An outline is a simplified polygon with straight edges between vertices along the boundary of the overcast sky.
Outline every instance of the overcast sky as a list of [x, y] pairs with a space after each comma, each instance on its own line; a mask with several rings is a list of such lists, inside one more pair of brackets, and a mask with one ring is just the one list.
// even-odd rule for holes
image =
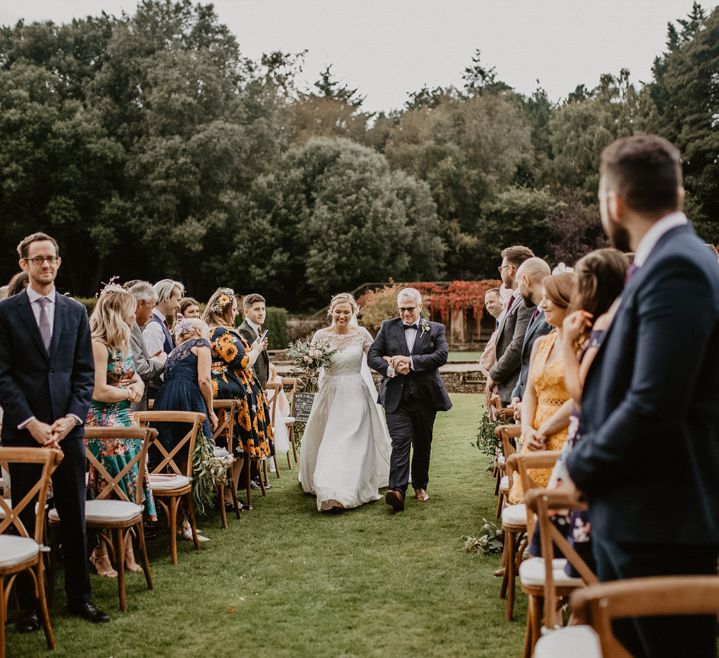
[[[602, 72], [617, 72], [623, 67], [630, 69], [634, 81], [649, 80], [652, 61], [664, 48], [667, 22], [686, 16], [692, 6], [690, 0], [220, 0], [214, 3], [221, 20], [236, 34], [243, 54], [256, 59], [261, 53], [276, 50], [297, 52], [307, 49], [303, 77], [309, 85], [326, 65], [332, 64], [336, 76], [366, 94], [365, 109], [376, 111], [402, 107], [408, 91], [417, 90], [424, 85], [461, 85], [461, 75], [476, 48], [481, 48], [483, 63], [495, 66], [499, 77], [523, 93], [532, 93], [538, 80], [555, 101], [567, 95], [579, 82], [593, 87]], [[135, 0], [0, 0], [0, 24], [11, 24], [20, 19], [64, 21], [89, 14], [134, 12]], [[708, 11], [718, 3], [713, 0], [700, 2]]]

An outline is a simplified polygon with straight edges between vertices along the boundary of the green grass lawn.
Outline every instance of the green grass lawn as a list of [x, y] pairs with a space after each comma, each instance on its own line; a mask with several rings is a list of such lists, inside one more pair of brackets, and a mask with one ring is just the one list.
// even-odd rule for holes
[[463, 362], [474, 361], [474, 362], [478, 361], [481, 356], [482, 352], [479, 351], [453, 352], [455, 351], [449, 353], [448, 359], [451, 363], [452, 361], [456, 362], [458, 361]]
[[426, 506], [411, 499], [404, 514], [392, 515], [382, 501], [337, 515], [319, 515], [312, 497], [302, 495], [294, 471], [281, 470], [281, 480], [272, 480], [273, 489], [238, 521], [231, 519], [228, 530], [219, 529], [219, 516], [201, 520], [200, 526], [211, 538], [196, 555], [190, 544], [182, 541], [179, 566], [169, 565], [167, 537], [163, 534], [149, 543], [156, 591], [147, 592], [142, 574], [128, 574], [129, 613], [118, 612], [115, 581], [93, 576], [94, 601], [113, 616], [111, 623], [95, 627], [67, 616], [59, 581], [52, 619], [58, 646], [55, 654], [46, 654], [43, 632], [21, 637], [8, 627], [8, 656], [235, 656], [310, 656], [314, 657], [387, 656], [476, 656], [496, 658], [517, 656], [521, 652], [525, 603], [520, 594], [513, 624], [504, 623], [504, 602], [498, 598], [499, 580], [492, 575], [500, 559], [464, 553], [461, 536], [478, 532], [483, 517], [494, 519], [493, 481], [486, 469], [489, 460], [471, 446], [482, 397], [455, 393], [453, 411], [438, 415], [429, 489], [432, 500]]

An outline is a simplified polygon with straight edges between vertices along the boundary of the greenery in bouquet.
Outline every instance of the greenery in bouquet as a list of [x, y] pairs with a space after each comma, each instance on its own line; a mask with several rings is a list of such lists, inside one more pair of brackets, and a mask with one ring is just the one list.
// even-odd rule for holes
[[496, 427], [507, 423], [507, 421], [501, 419], [497, 421], [490, 420], [486, 411], [484, 411], [481, 416], [478, 427], [477, 439], [474, 445], [483, 453], [493, 458], [500, 447], [500, 439], [495, 434]]
[[288, 356], [296, 370], [298, 377], [302, 383], [302, 387], [307, 391], [316, 391], [318, 387], [318, 379], [320, 369], [329, 365], [337, 351], [328, 338], [318, 336], [312, 341], [297, 340], [289, 345]]
[[193, 457], [193, 481], [192, 494], [196, 511], [201, 515], [205, 515], [213, 506], [215, 502], [218, 485], [222, 483], [227, 484], [227, 470], [232, 462], [232, 456], [225, 452], [224, 454], [215, 452], [215, 443], [208, 437], [199, 437], [196, 442]]

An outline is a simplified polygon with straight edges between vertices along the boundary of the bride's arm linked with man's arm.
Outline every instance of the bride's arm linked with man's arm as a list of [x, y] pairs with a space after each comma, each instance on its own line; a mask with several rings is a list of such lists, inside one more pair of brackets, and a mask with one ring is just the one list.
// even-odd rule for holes
[[383, 357], [388, 356], [386, 348], [385, 331], [386, 327], [390, 321], [384, 320], [377, 335], [374, 340], [367, 353], [367, 362], [370, 367], [381, 374], [382, 376], [387, 377], [388, 362]]

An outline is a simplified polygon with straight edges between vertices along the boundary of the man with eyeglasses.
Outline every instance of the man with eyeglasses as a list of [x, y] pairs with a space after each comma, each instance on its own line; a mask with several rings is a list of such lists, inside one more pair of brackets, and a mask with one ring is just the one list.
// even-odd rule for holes
[[[62, 522], [60, 531], [65, 563], [65, 585], [70, 613], [92, 622], [108, 621], [108, 616], [91, 604], [85, 517], [85, 481], [86, 461], [82, 427], [87, 415], [94, 388], [94, 366], [88, 317], [84, 305], [57, 293], [54, 284], [61, 262], [56, 241], [45, 233], [35, 233], [22, 240], [18, 246], [19, 266], [28, 273], [29, 285], [24, 292], [0, 302], [0, 405], [4, 410], [2, 441], [4, 446], [57, 448], [63, 451], [63, 459], [52, 476], [54, 502]], [[18, 632], [31, 632], [39, 628], [33, 582], [25, 571], [17, 581], [17, 592], [22, 612], [16, 623]], [[40, 477], [40, 468], [30, 465], [10, 466], [12, 502], [16, 506], [34, 486]], [[21, 519], [27, 530], [35, 527], [34, 504], [24, 507]]]
[[[404, 511], [406, 490], [411, 478], [416, 500], [425, 504], [430, 500], [427, 492], [433, 427], [437, 411], [448, 411], [452, 405], [438, 371], [447, 362], [448, 350], [444, 325], [421, 318], [422, 301], [420, 293], [415, 288], [404, 288], [398, 295], [399, 318], [383, 321], [380, 331], [368, 352], [368, 365], [382, 375], [379, 399], [385, 410], [387, 424], [392, 444], [390, 463], [389, 486], [385, 499], [395, 512]], [[410, 451], [412, 455], [410, 472]]]

